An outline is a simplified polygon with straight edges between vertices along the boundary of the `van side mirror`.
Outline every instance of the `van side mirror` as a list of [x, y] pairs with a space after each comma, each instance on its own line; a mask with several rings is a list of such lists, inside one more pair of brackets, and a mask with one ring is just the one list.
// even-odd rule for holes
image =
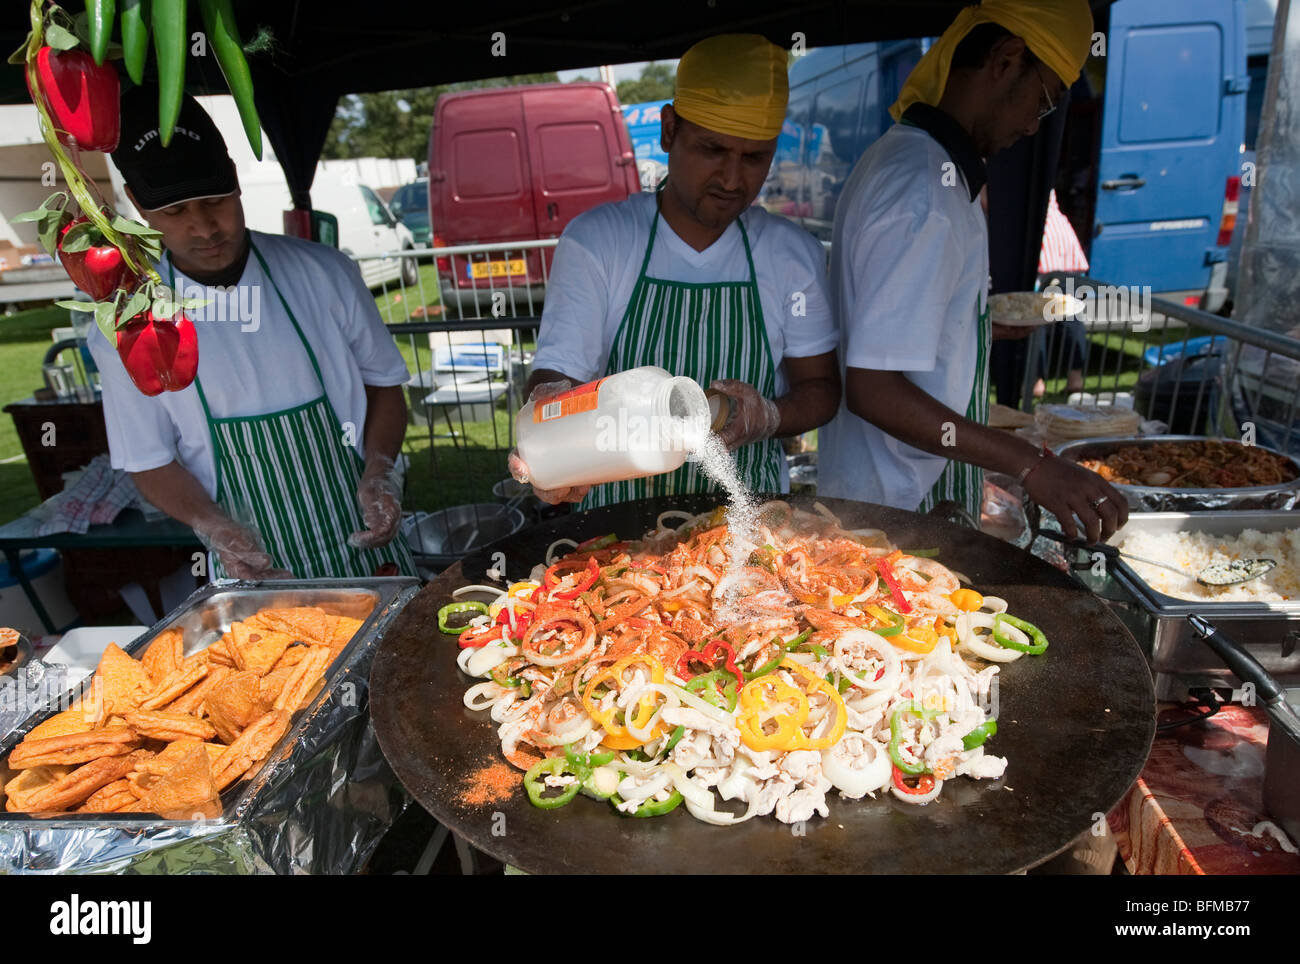
[[331, 213], [314, 210], [311, 212], [312, 218], [312, 240], [338, 249], [339, 244], [339, 237], [338, 218]]

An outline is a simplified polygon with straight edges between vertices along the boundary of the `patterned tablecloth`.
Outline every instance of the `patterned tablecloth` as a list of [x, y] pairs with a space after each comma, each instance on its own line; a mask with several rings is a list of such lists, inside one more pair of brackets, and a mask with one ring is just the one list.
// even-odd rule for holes
[[[1300, 874], [1300, 855], [1287, 853], [1272, 835], [1253, 836], [1251, 832], [1263, 819], [1262, 789], [1269, 720], [1263, 708], [1228, 705], [1208, 720], [1157, 733], [1150, 755], [1138, 781], [1108, 818], [1126, 868], [1133, 874]], [[1183, 711], [1162, 703], [1159, 720], [1176, 719]]]

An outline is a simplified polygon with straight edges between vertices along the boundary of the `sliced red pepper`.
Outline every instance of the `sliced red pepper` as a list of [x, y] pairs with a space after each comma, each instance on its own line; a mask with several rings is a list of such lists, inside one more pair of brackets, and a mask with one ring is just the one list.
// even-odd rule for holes
[[471, 630], [461, 634], [458, 640], [459, 648], [479, 648], [490, 642], [503, 639], [503, 627], [497, 623], [477, 632]]
[[594, 537], [578, 544], [574, 551], [578, 553], [597, 550], [610, 547], [617, 542], [617, 536], [613, 532], [605, 535]]
[[744, 685], [744, 677], [736, 664], [734, 650], [728, 643], [716, 639], [709, 642], [702, 651], [689, 650], [680, 657], [676, 668], [677, 676], [688, 681], [696, 675], [690, 668], [690, 663], [694, 660], [702, 663], [707, 667], [706, 672], [718, 669], [717, 657], [720, 650], [725, 653], [725, 659], [722, 664], [724, 669], [735, 676], [738, 688]]
[[911, 613], [914, 609], [906, 599], [895, 572], [889, 562], [882, 558], [876, 561], [875, 566], [878, 573], [887, 585], [900, 612], [906, 614]]
[[906, 775], [894, 764], [892, 768], [893, 784], [900, 792], [912, 795], [923, 795], [933, 790], [935, 780], [932, 774], [922, 774], [916, 777], [917, 781], [916, 787], [909, 786], [905, 780]]
[[592, 556], [585, 564], [585, 573], [574, 586], [568, 589], [556, 591], [556, 587], [560, 585], [561, 579], [555, 572], [560, 566], [569, 567], [574, 566], [574, 561], [563, 560], [550, 567], [546, 572], [544, 582], [547, 588], [552, 590], [552, 599], [576, 599], [581, 593], [590, 589], [596, 582], [600, 575], [600, 568], [596, 559]]

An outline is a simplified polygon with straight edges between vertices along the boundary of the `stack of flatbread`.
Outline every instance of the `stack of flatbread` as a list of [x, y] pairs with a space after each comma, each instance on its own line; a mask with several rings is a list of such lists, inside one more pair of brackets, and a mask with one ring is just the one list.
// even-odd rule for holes
[[1118, 436], [1133, 436], [1139, 433], [1141, 422], [1140, 416], [1132, 410], [1113, 407], [1049, 404], [1041, 405], [1035, 410], [1034, 423], [1037, 432], [1050, 447], [1079, 439]]

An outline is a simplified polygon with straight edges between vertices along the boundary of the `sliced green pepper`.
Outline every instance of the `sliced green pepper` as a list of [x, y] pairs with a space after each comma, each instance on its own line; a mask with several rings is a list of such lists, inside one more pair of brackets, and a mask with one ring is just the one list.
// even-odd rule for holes
[[[683, 797], [679, 790], [674, 789], [669, 797], [663, 801], [646, 800], [630, 815], [621, 810], [617, 811], [623, 815], [628, 815], [639, 818], [660, 816], [670, 812], [682, 803]], [[608, 798], [616, 808], [625, 801], [616, 793]]]
[[[1031, 623], [1005, 613], [998, 613], [993, 620], [992, 632], [995, 641], [1002, 647], [1019, 651], [1031, 655], [1040, 655], [1045, 651], [1048, 645], [1048, 641], [1044, 634]], [[1000, 632], [999, 628], [1002, 621], [1028, 634], [1032, 640], [1032, 644], [1024, 644], [1011, 639]]]
[[678, 725], [671, 736], [665, 748], [666, 753], [671, 751], [683, 737], [686, 729], [684, 725]]
[[906, 621], [902, 615], [891, 610], [881, 607], [876, 607], [890, 616], [893, 620], [890, 626], [886, 627], [877, 627], [870, 630], [877, 635], [883, 637], [891, 637], [902, 633], [906, 627]]
[[767, 663], [755, 670], [743, 674], [747, 682], [774, 671], [779, 665], [784, 657], [784, 653], [793, 651], [805, 642], [812, 634], [812, 628], [803, 632], [788, 642], [784, 642], [779, 638], [773, 638], [770, 645], [780, 645], [785, 649]]
[[[581, 786], [582, 778], [573, 769], [565, 758], [557, 757], [550, 757], [539, 762], [529, 769], [524, 778], [524, 786], [530, 800], [534, 806], [544, 809], [553, 809], [564, 806], [576, 796]], [[557, 796], [543, 796], [552, 789], [545, 784], [543, 779], [545, 775], [561, 775], [567, 773], [574, 776], [576, 780], [563, 788]]]
[[918, 702], [912, 701], [898, 705], [891, 716], [888, 751], [893, 764], [905, 774], [914, 775], [929, 773], [930, 769], [922, 763], [912, 763], [902, 756], [900, 747], [902, 740], [902, 714], [909, 712], [918, 715], [925, 719], [932, 719], [938, 714], [938, 710], [925, 710]]
[[468, 623], [454, 626], [447, 622], [448, 617], [457, 614], [470, 612], [486, 615], [490, 608], [483, 602], [469, 601], [451, 603], [444, 606], [437, 613], [438, 628], [441, 633], [452, 635], [459, 635], [470, 628]]
[[997, 725], [995, 720], [989, 720], [969, 732], [963, 739], [963, 749], [972, 750], [982, 745], [997, 732]]
[[738, 701], [738, 685], [735, 677], [728, 670], [715, 670], [695, 677], [685, 684], [685, 689], [699, 696], [707, 702], [728, 712], [734, 712]]

